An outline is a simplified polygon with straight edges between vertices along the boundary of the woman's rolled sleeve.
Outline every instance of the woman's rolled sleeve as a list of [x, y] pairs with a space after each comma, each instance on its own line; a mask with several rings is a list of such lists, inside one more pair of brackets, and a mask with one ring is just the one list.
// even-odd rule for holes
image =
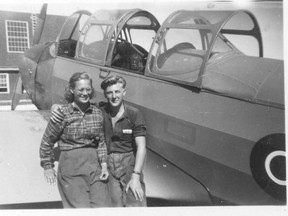
[[44, 169], [53, 168], [54, 166], [55, 157], [54, 154], [53, 150], [54, 144], [58, 141], [60, 136], [61, 136], [62, 130], [62, 128], [60, 124], [53, 123], [50, 119], [47, 126], [41, 141], [40, 148], [40, 164]]

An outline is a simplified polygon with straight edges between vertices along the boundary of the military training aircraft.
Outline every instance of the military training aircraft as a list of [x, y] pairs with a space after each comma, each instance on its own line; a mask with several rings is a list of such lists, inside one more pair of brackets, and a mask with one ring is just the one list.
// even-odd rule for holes
[[[99, 84], [109, 75], [119, 75], [125, 78], [127, 82], [126, 102], [139, 108], [144, 114], [147, 125], [147, 157], [144, 172], [149, 206], [203, 206], [226, 205], [286, 205], [286, 168], [284, 102], [284, 65], [282, 60], [264, 58], [261, 32], [256, 18], [249, 10], [223, 11], [178, 10], [171, 14], [161, 25], [155, 16], [147, 11], [139, 9], [115, 10], [99, 10], [94, 13], [84, 10], [80, 10], [74, 13], [66, 20], [56, 41], [43, 44], [39, 42], [45, 21], [46, 11], [44, 6], [38, 24], [33, 47], [26, 51], [19, 62], [20, 75], [19, 85], [23, 83], [24, 87], [32, 101], [39, 110], [50, 110], [52, 104], [67, 103], [64, 99], [64, 91], [70, 77], [74, 72], [85, 71], [91, 75], [96, 93], [95, 102], [106, 101]], [[246, 55], [243, 46], [253, 44], [257, 50], [253, 55]], [[14, 100], [13, 107], [17, 106]]]

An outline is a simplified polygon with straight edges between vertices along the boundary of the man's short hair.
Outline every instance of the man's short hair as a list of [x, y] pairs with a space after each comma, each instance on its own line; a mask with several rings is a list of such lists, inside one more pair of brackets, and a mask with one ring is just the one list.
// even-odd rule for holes
[[107, 78], [103, 81], [102, 81], [101, 85], [101, 89], [105, 91], [107, 88], [108, 87], [115, 84], [119, 83], [122, 84], [123, 88], [127, 87], [126, 86], [126, 80], [123, 78], [119, 76], [111, 76]]

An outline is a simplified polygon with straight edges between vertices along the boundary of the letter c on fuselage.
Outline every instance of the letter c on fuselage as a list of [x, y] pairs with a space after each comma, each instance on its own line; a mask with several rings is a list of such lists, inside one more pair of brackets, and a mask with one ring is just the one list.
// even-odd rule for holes
[[250, 166], [253, 177], [259, 186], [267, 193], [273, 197], [277, 199], [282, 201], [286, 201], [286, 163], [285, 140], [285, 134], [272, 134], [264, 137], [257, 142], [252, 149], [250, 157]]

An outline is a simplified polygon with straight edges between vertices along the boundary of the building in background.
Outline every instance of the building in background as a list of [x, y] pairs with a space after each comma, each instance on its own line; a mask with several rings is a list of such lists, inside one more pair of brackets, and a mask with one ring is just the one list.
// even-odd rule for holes
[[[19, 72], [17, 64], [19, 57], [28, 49], [32, 46], [32, 42], [37, 23], [37, 15], [35, 14], [19, 12], [1, 11], [0, 9], [0, 79], [0, 107], [10, 105], [12, 100], [14, 89], [16, 85]], [[40, 42], [43, 41], [55, 41], [57, 36], [61, 29], [62, 25], [65, 21], [67, 17], [63, 16], [53, 15], [47, 15], [43, 32]], [[20, 99], [29, 99], [23, 88], [23, 97]]]

